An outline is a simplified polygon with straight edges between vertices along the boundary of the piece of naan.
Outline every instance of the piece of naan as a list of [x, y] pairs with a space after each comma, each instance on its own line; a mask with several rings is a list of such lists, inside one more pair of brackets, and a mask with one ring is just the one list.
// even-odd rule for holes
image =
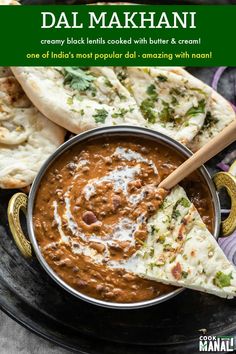
[[129, 271], [145, 278], [159, 282], [176, 286], [184, 287], [209, 293], [222, 297], [229, 298], [236, 296], [236, 274], [235, 267], [229, 262], [215, 239], [207, 229], [194, 205], [191, 203], [182, 187], [176, 186], [166, 198], [162, 206], [155, 215], [150, 218], [148, 224], [148, 238], [142, 247], [126, 262], [121, 266]]
[[4, 77], [13, 76], [13, 74], [10, 69], [9, 67], [5, 67], [1, 66], [3, 67], [0, 66], [0, 78]]
[[139, 110], [134, 99], [129, 92], [120, 82], [111, 68], [105, 67], [82, 68], [76, 67], [12, 67], [12, 71], [28, 96], [38, 109], [51, 120], [74, 133], [105, 125], [114, 125], [127, 124], [144, 126], [146, 123]]
[[[201, 129], [194, 139], [188, 143], [188, 147], [194, 152], [202, 147], [215, 136], [233, 121], [236, 117], [235, 111], [230, 103], [213, 89], [209, 87], [211, 93], [208, 107], [205, 119], [203, 125]], [[170, 68], [165, 67], [164, 70], [169, 71], [178, 75], [184, 78], [190, 79], [194, 77], [182, 68], [178, 67], [174, 67]], [[201, 81], [195, 78], [196, 80]]]
[[0, 5], [20, 5], [19, 1], [13, 0], [0, 0]]
[[32, 104], [26, 96], [16, 79], [12, 76], [0, 78], [0, 188], [22, 188], [31, 184], [42, 164], [56, 149], [64, 140], [65, 130], [53, 123], [41, 114]]
[[171, 137], [176, 140], [186, 145], [191, 142], [203, 126], [209, 103], [210, 91], [209, 87], [200, 81], [192, 77], [186, 78], [169, 71], [165, 71], [163, 68], [151, 67], [125, 67], [121, 68], [117, 67], [115, 70], [120, 81], [129, 91], [134, 97], [149, 127]]

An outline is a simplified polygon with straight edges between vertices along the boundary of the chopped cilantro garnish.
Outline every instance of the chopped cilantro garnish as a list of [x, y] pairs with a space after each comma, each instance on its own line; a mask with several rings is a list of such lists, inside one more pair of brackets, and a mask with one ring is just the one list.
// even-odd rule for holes
[[152, 223], [151, 228], [151, 235], [154, 235], [155, 231], [155, 227]]
[[64, 67], [63, 71], [64, 77], [64, 85], [68, 84], [71, 88], [80, 91], [84, 91], [90, 87], [92, 81], [96, 79], [95, 78], [87, 72], [83, 71], [80, 67]]
[[151, 248], [150, 251], [149, 255], [151, 256], [149, 257], [153, 257], [154, 255], [154, 248]]
[[181, 217], [180, 211], [176, 209], [174, 209], [172, 213], [172, 218], [176, 220], [180, 215]]
[[162, 245], [165, 241], [165, 236], [164, 235], [160, 235], [157, 241], [158, 243], [159, 241]]
[[68, 97], [67, 99], [67, 103], [68, 105], [72, 105], [73, 103], [73, 97]]
[[190, 207], [190, 203], [187, 198], [183, 198], [185, 197], [181, 198], [179, 201], [179, 204], [182, 205], [182, 206], [187, 208]]
[[151, 270], [155, 267], [157, 266], [157, 264], [153, 262], [151, 263], [149, 263], [149, 268], [150, 266]]
[[163, 251], [171, 251], [172, 248], [170, 244], [164, 244], [163, 249]]
[[117, 76], [119, 80], [119, 81], [124, 82], [127, 78], [127, 74], [124, 66], [122, 69], [122, 70], [119, 71], [117, 75]]
[[182, 271], [181, 274], [183, 278], [187, 278], [188, 274], [188, 272], [184, 271]]
[[175, 255], [170, 259], [169, 263], [173, 263], [175, 261], [176, 257], [176, 255]]
[[166, 76], [162, 75], [158, 75], [157, 77], [160, 82], [166, 82], [168, 80]]
[[112, 116], [114, 118], [122, 117], [123, 118], [126, 113], [130, 111], [129, 110], [124, 108], [120, 108], [117, 112], [113, 113]]
[[160, 113], [160, 120], [163, 122], [167, 122], [171, 119], [170, 118], [168, 107], [164, 107]]
[[154, 100], [151, 98], [145, 98], [147, 99], [143, 100], [140, 106], [141, 111], [145, 119], [148, 120], [149, 123], [155, 123], [156, 121], [156, 116], [153, 110], [153, 109], [155, 106], [155, 100]]
[[172, 96], [171, 99], [171, 104], [174, 106], [178, 104], [178, 100], [177, 99], [175, 96]]
[[156, 100], [158, 96], [156, 90], [156, 88], [154, 84], [150, 84], [152, 85], [148, 86], [146, 93], [154, 100]]
[[186, 115], [189, 116], [194, 116], [198, 114], [201, 114], [205, 112], [205, 108], [206, 104], [205, 100], [201, 100], [201, 102], [200, 100], [197, 107], [192, 107], [187, 111]]
[[113, 86], [110, 80], [106, 78], [105, 79], [105, 85], [108, 87], [113, 87]]
[[94, 118], [96, 123], [104, 123], [108, 115], [108, 112], [104, 109], [96, 109], [96, 114], [93, 115]]
[[96, 87], [89, 87], [88, 89], [90, 90], [92, 97], [95, 97], [97, 93], [97, 91]]
[[213, 280], [213, 284], [220, 288], [226, 287], [231, 285], [231, 279], [233, 279], [232, 274], [232, 272], [228, 274], [228, 275], [220, 271], [218, 271], [215, 276]]
[[170, 90], [170, 94], [173, 95], [181, 96], [180, 95], [182, 96], [182, 94], [180, 90], [176, 88], [171, 88]]
[[205, 118], [204, 124], [204, 128], [208, 128], [213, 127], [211, 126], [215, 124], [219, 121], [218, 120], [216, 117], [212, 116], [211, 112], [208, 111]]
[[179, 205], [180, 205], [186, 208], [190, 207], [190, 203], [187, 198], [182, 197], [182, 198], [177, 201], [173, 208], [172, 216], [172, 220], [173, 219], [177, 220], [176, 219], [181, 216], [181, 214], [179, 210], [177, 209]]
[[161, 111], [159, 116], [161, 121], [161, 122], [165, 123], [168, 122], [173, 121], [173, 110], [169, 105], [167, 102], [163, 101], [162, 100], [163, 107], [162, 111]]

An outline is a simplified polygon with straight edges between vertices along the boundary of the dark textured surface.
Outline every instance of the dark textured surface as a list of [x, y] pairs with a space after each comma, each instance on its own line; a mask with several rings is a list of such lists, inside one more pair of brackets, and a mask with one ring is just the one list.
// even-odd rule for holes
[[[36, 259], [28, 261], [21, 256], [13, 242], [9, 231], [6, 213], [8, 200], [14, 191], [0, 191], [0, 303], [3, 309], [27, 327], [59, 344], [74, 350], [85, 353], [120, 354], [141, 354], [162, 352], [163, 353], [180, 353], [198, 352], [198, 338], [200, 334], [199, 329], [206, 328], [208, 335], [223, 333], [236, 333], [236, 300], [227, 301], [216, 297], [187, 290], [168, 302], [147, 309], [128, 311], [122, 311], [99, 308], [81, 301], [68, 294], [53, 282], [41, 268]], [[219, 89], [229, 100], [234, 101], [235, 95], [234, 91], [236, 70], [228, 69], [221, 81]], [[215, 68], [189, 68], [190, 71], [208, 83], [212, 80]], [[207, 165], [212, 173], [216, 172], [215, 165], [224, 155], [225, 151]], [[231, 150], [236, 147], [231, 146], [227, 151]]]

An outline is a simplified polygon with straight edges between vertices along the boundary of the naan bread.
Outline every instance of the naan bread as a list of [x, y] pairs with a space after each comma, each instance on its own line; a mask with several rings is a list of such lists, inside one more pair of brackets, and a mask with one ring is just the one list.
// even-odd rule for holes
[[172, 72], [157, 68], [147, 67], [125, 67], [121, 68], [114, 68], [121, 82], [130, 92], [134, 97], [143, 115], [147, 122], [148, 127], [158, 131], [175, 139], [186, 145], [191, 142], [203, 126], [209, 103], [210, 91], [209, 87], [200, 81], [194, 78], [185, 78]]
[[230, 104], [221, 96], [201, 81], [195, 78], [180, 67], [155, 67], [151, 68], [131, 67], [115, 67], [114, 69], [106, 67], [79, 68], [43, 67], [13, 67], [12, 71], [31, 100], [40, 111], [51, 120], [74, 133], [105, 125], [115, 125], [124, 124], [137, 125], [151, 128], [171, 137], [188, 146], [191, 150], [196, 151], [206, 143], [226, 126], [235, 118], [235, 114]]
[[190, 202], [183, 188], [177, 185], [166, 198], [162, 206], [153, 217], [150, 218], [148, 224], [148, 237], [145, 243], [126, 263], [122, 265], [125, 269], [142, 277], [171, 285], [184, 287], [209, 293], [222, 297], [233, 298], [236, 294], [236, 272], [234, 267], [228, 260], [214, 238], [207, 229], [194, 205]]
[[4, 77], [13, 76], [13, 75], [9, 67], [1, 67], [0, 65], [0, 78]]
[[13, 0], [0, 0], [0, 5], [20, 5], [19, 1]]
[[[227, 126], [235, 119], [236, 119], [236, 115], [232, 106], [228, 101], [215, 91], [209, 87], [211, 93], [207, 113], [202, 127], [200, 131], [197, 135], [193, 140], [189, 142], [188, 146], [192, 151], [196, 151], [202, 147], [215, 136]], [[183, 69], [179, 67], [166, 68], [164, 69], [176, 74], [189, 79], [193, 78], [193, 76]], [[201, 81], [195, 78], [197, 80], [201, 83]]]
[[107, 67], [98, 67], [82, 70], [78, 68], [46, 67], [12, 67], [12, 71], [28, 96], [38, 109], [51, 120], [72, 132], [76, 133], [103, 125], [110, 125], [129, 124], [142, 126], [146, 123], [139, 110], [134, 99], [125, 87], [120, 83], [112, 69]]
[[22, 188], [31, 184], [42, 164], [55, 150], [64, 140], [64, 130], [53, 123], [46, 118], [34, 107], [25, 95], [17, 81], [13, 76], [0, 78], [0, 188]]

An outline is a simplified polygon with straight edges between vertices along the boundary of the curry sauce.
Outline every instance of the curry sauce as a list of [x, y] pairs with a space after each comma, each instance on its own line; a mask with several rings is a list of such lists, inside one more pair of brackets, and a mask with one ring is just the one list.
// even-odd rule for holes
[[[127, 259], [143, 245], [147, 236], [147, 219], [155, 213], [167, 194], [165, 190], [158, 188], [159, 183], [182, 163], [183, 159], [177, 152], [161, 144], [143, 139], [133, 138], [128, 139], [112, 138], [92, 140], [88, 143], [75, 146], [58, 158], [46, 172], [41, 182], [36, 198], [34, 210], [34, 226], [36, 237], [42, 253], [49, 266], [69, 285], [79, 291], [94, 298], [108, 301], [125, 303], [142, 301], [154, 298], [162, 294], [173, 291], [173, 287], [140, 278], [118, 267], [121, 260]], [[196, 173], [184, 181], [184, 186], [190, 198], [194, 203], [211, 232], [213, 225], [213, 208], [210, 194], [200, 174]]]

